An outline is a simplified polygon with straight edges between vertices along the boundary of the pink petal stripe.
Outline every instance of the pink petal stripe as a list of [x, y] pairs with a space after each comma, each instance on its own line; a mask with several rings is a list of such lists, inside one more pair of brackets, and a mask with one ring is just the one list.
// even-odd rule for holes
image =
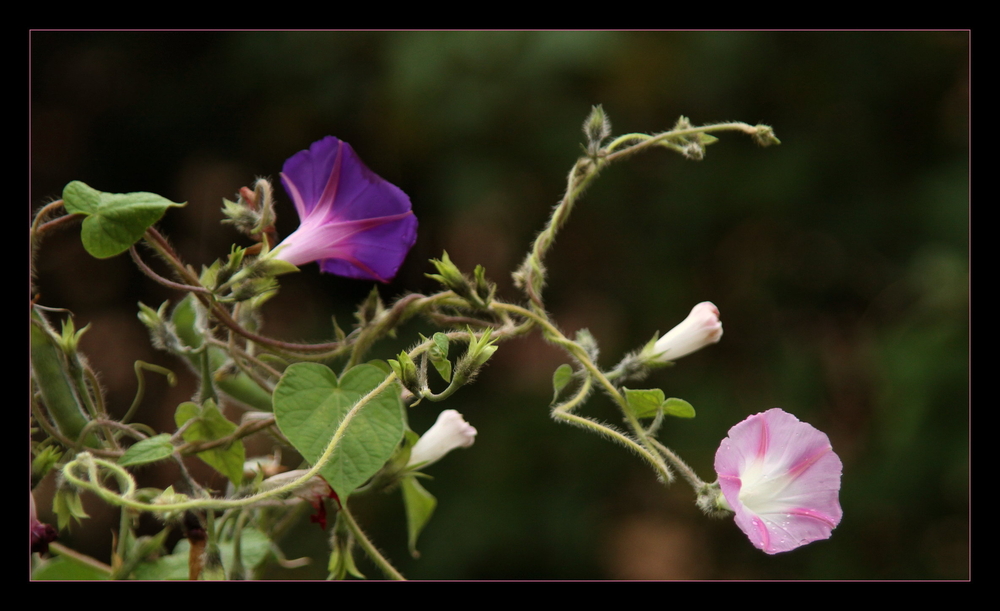
[[829, 538], [833, 529], [839, 524], [843, 514], [838, 498], [843, 467], [825, 434], [780, 409], [774, 409], [750, 416], [730, 429], [728, 437], [722, 441], [716, 454], [715, 463], [720, 488], [727, 502], [734, 510], [736, 523], [756, 547], [770, 554], [791, 550], [813, 541]]

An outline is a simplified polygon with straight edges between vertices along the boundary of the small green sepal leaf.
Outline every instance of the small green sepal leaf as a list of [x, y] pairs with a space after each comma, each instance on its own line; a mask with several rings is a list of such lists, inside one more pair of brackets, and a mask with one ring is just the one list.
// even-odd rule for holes
[[561, 364], [555, 371], [553, 375], [552, 381], [554, 392], [552, 403], [556, 402], [561, 392], [571, 381], [573, 373], [572, 367], [567, 364]]
[[695, 418], [695, 411], [692, 405], [686, 401], [678, 398], [668, 398], [663, 404], [664, 413], [671, 416], [682, 418]]
[[416, 548], [416, 543], [420, 533], [427, 523], [436, 507], [437, 502], [434, 496], [424, 489], [414, 476], [402, 478], [401, 485], [407, 518], [409, 551], [414, 558], [419, 558], [419, 553]]
[[140, 240], [147, 229], [160, 220], [168, 207], [182, 207], [185, 203], [174, 203], [156, 194], [145, 192], [118, 194], [101, 192], [79, 181], [72, 181], [63, 190], [63, 203], [66, 210], [73, 214], [83, 214], [87, 216], [82, 225], [81, 236], [85, 250], [96, 258], [103, 259], [118, 255]]
[[172, 455], [174, 448], [170, 440], [171, 436], [168, 434], [161, 434], [140, 441], [128, 448], [118, 461], [119, 466], [129, 466], [153, 463], [168, 458]]
[[428, 355], [432, 364], [445, 382], [451, 383], [452, 368], [452, 364], [448, 358], [449, 346], [449, 341], [447, 335], [439, 332], [434, 334], [433, 339], [433, 344], [428, 351]]
[[69, 527], [72, 521], [80, 522], [90, 516], [84, 511], [79, 494], [75, 489], [66, 486], [57, 488], [56, 492], [53, 499], [53, 510], [57, 516], [57, 524], [60, 531]]

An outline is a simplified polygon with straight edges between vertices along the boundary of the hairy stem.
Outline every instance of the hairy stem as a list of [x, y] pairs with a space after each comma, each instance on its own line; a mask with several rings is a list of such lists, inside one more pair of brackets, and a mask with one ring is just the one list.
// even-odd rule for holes
[[406, 580], [379, 551], [368, 538], [359, 526], [350, 512], [345, 502], [340, 510], [346, 524], [356, 539], [372, 561], [378, 566], [386, 576], [393, 580], [404, 581]]

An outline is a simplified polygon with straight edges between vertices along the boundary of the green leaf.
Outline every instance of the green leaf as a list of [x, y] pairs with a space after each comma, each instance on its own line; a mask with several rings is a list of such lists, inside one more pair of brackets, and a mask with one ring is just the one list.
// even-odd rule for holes
[[669, 398], [663, 403], [664, 414], [682, 418], [695, 418], [695, 411], [692, 405], [686, 401], [678, 398]]
[[145, 192], [122, 194], [105, 193], [92, 188], [80, 181], [73, 181], [63, 189], [63, 205], [69, 213], [88, 215], [82, 225], [81, 236], [85, 249], [93, 256], [100, 259], [112, 257], [123, 252], [142, 238], [145, 231], [160, 219], [168, 207], [179, 207], [185, 205], [172, 202], [156, 194]]
[[31, 576], [31, 580], [106, 580], [110, 579], [110, 573], [102, 569], [67, 556], [60, 556], [47, 561], [36, 568]]
[[445, 333], [438, 332], [433, 335], [434, 344], [441, 356], [445, 358], [448, 356], [450, 341]]
[[445, 382], [451, 383], [452, 363], [448, 360], [449, 342], [448, 337], [443, 333], [438, 332], [434, 334], [433, 339], [434, 344], [428, 351], [429, 357], [433, 365]]
[[170, 440], [172, 437], [168, 434], [161, 434], [140, 441], [128, 448], [118, 461], [119, 466], [128, 466], [146, 464], [156, 462], [168, 458], [172, 455], [174, 448]]
[[444, 381], [450, 383], [451, 381], [452, 367], [452, 363], [447, 359], [436, 358], [432, 355], [430, 358], [432, 364]]
[[[139, 564], [133, 573], [135, 580], [187, 580], [189, 576], [189, 564], [190, 542], [186, 539], [181, 539], [175, 547], [173, 552], [154, 561]], [[255, 528], [245, 527], [241, 535], [241, 551], [243, 566], [249, 569], [255, 568], [265, 560], [270, 552], [271, 543], [266, 534]], [[234, 555], [234, 544], [231, 538], [221, 542], [220, 547], [222, 561], [227, 573], [231, 571]]]
[[429, 520], [436, 506], [437, 502], [434, 496], [424, 489], [414, 476], [402, 478], [401, 485], [407, 518], [408, 532], [408, 541], [410, 553], [415, 558], [419, 557], [419, 553], [416, 549], [416, 542], [422, 530]]
[[[279, 428], [302, 456], [312, 464], [316, 464], [333, 437], [345, 416], [356, 403], [385, 380], [386, 374], [377, 367], [365, 364], [350, 369], [338, 380], [336, 374], [324, 365], [315, 363], [297, 363], [288, 367], [274, 391], [274, 413]], [[331, 458], [321, 470], [321, 474], [343, 502], [358, 487], [378, 471], [391, 457], [404, 434], [404, 415], [398, 385], [393, 385], [370, 399], [348, 425]]]
[[[237, 429], [237, 425], [226, 419], [211, 399], [205, 401], [202, 407], [192, 402], [186, 402], [179, 405], [175, 413], [175, 422], [179, 428], [189, 420], [198, 419], [185, 429], [183, 437], [186, 442], [211, 441], [229, 436]], [[236, 440], [227, 447], [219, 447], [200, 452], [196, 455], [206, 463], [227, 477], [236, 487], [241, 484], [243, 477], [243, 464], [245, 460], [245, 451], [241, 440]]]
[[555, 403], [562, 390], [570, 383], [573, 373], [572, 367], [567, 364], [561, 364], [555, 371], [553, 375], [552, 381], [554, 392], [552, 403]]
[[640, 418], [655, 417], [664, 402], [664, 394], [662, 390], [658, 389], [644, 389], [636, 390], [624, 389], [629, 408], [635, 417]]
[[365, 364], [376, 367], [380, 370], [387, 376], [393, 371], [390, 365], [386, 361], [379, 359], [373, 359], [366, 362]]

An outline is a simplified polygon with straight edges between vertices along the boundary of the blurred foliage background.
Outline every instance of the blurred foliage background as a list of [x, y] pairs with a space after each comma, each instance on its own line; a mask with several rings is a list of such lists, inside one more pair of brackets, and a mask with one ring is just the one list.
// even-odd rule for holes
[[[698, 418], [670, 423], [660, 436], [709, 480], [717, 443], [745, 416], [779, 406], [827, 433], [844, 463], [841, 523], [830, 540], [771, 557], [753, 548], [732, 521], [704, 519], [685, 483], [664, 488], [638, 458], [604, 440], [550, 420], [551, 374], [566, 358], [536, 337], [504, 343], [478, 381], [441, 406], [425, 403], [410, 411], [411, 427], [421, 433], [446, 406], [460, 410], [479, 431], [477, 443], [429, 469], [440, 506], [420, 540], [421, 559], [409, 558], [399, 493], [358, 501], [357, 514], [371, 536], [407, 577], [461, 579], [963, 579], [969, 577], [969, 32], [35, 32], [31, 34], [31, 208], [56, 198], [71, 179], [111, 192], [152, 191], [189, 206], [170, 212], [160, 226], [192, 265], [209, 264], [241, 236], [219, 224], [221, 201], [261, 174], [276, 178], [285, 159], [328, 133], [349, 141], [372, 169], [410, 194], [420, 225], [419, 239], [394, 283], [379, 287], [384, 298], [435, 290], [427, 260], [446, 250], [464, 271], [483, 263], [504, 298], [519, 300], [509, 276], [555, 204], [583, 140], [580, 127], [592, 104], [603, 104], [617, 133], [668, 130], [682, 113], [696, 123], [735, 120], [773, 124], [782, 146], [763, 150], [743, 135], [723, 134], [701, 163], [658, 150], [608, 168], [584, 197], [550, 255], [549, 309], [565, 332], [588, 327], [600, 342], [604, 367], [684, 318], [694, 303], [711, 299], [723, 312], [724, 340], [646, 381], [694, 404]], [[176, 389], [156, 378], [137, 419], [170, 431], [173, 409], [193, 393], [194, 381], [181, 364], [153, 350], [135, 314], [137, 300], [155, 306], [174, 295], [143, 277], [126, 256], [98, 262], [85, 254], [74, 231], [48, 238], [35, 263], [42, 305], [72, 308], [79, 326], [93, 324], [81, 345], [102, 375], [113, 414], [122, 415], [135, 394], [134, 359], [153, 361], [186, 375]], [[346, 327], [370, 284], [326, 275], [307, 265], [268, 305], [266, 331], [287, 340], [330, 337], [332, 314]], [[92, 498], [85, 504], [92, 517], [61, 540], [106, 561], [117, 516]], [[305, 520], [283, 546], [289, 557], [313, 555], [311, 568], [271, 571], [273, 578], [323, 577], [325, 537]], [[415, 321], [373, 355], [388, 358], [430, 327]], [[290, 201], [279, 189], [279, 231], [286, 236], [297, 224]], [[618, 419], [607, 398], [594, 396], [584, 411], [613, 422]], [[168, 468], [141, 472], [144, 485], [166, 486], [178, 476]], [[269, 453], [273, 444], [262, 438], [253, 449]]]

